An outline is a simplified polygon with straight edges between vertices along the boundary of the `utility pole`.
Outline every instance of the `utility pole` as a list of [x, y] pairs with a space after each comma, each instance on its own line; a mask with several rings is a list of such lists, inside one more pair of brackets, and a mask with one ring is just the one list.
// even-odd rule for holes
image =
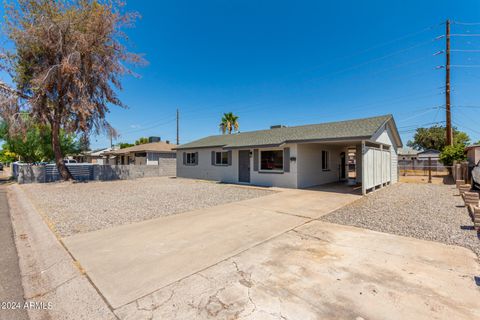
[[176, 143], [177, 145], [181, 144], [179, 142], [179, 110], [177, 107], [176, 114]]
[[450, 22], [447, 18], [446, 25], [446, 67], [445, 65], [446, 71], [446, 92], [445, 90], [446, 98], [446, 145], [453, 145], [453, 137], [451, 121], [451, 108], [450, 95], [451, 91], [450, 86]]

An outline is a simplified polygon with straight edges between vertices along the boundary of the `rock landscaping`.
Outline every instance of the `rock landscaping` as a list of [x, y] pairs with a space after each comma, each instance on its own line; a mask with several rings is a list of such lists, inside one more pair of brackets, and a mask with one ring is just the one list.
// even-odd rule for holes
[[373, 193], [357, 201], [321, 218], [321, 220], [339, 224], [350, 225], [393, 234], [440, 242], [451, 245], [458, 245], [470, 249], [480, 256], [480, 238], [478, 232], [474, 230], [472, 221], [462, 199], [454, 185], [410, 184], [399, 183]]
[[107, 182], [72, 183], [55, 183], [22, 185], [23, 189], [59, 235], [63, 237], [78, 233], [92, 231], [179, 213], [262, 196], [272, 194], [273, 191], [257, 188], [251, 188], [201, 181], [163, 177]]

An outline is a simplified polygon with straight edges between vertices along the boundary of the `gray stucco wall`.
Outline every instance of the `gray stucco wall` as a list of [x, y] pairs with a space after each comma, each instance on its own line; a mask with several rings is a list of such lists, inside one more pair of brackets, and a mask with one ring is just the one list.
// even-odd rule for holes
[[[175, 176], [176, 172], [176, 158], [159, 158], [159, 165], [108, 165], [88, 164], [84, 165], [90, 167], [90, 173], [88, 177], [82, 180], [92, 180], [101, 181], [134, 179], [138, 178], [147, 177]], [[16, 179], [19, 184], [32, 183], [43, 183], [58, 180], [46, 174], [46, 170], [45, 166], [41, 166], [19, 165], [17, 169]]]
[[[238, 183], [238, 150], [232, 150], [232, 160], [231, 165], [219, 166], [211, 164], [211, 151], [226, 151], [221, 148], [198, 148], [200, 149], [180, 150], [177, 151], [177, 177], [210, 180], [232, 183]], [[290, 172], [277, 173], [254, 171], [254, 160], [252, 155], [250, 158], [250, 184], [262, 186], [272, 186], [293, 188], [297, 188], [297, 166], [295, 161], [290, 162]], [[183, 165], [183, 152], [198, 152], [198, 165]], [[288, 144], [280, 148], [266, 148], [258, 150], [279, 150], [285, 148], [290, 148], [290, 157], [297, 157], [297, 146], [294, 144]], [[241, 150], [248, 150], [253, 153], [253, 148], [249, 149], [247, 148]]]

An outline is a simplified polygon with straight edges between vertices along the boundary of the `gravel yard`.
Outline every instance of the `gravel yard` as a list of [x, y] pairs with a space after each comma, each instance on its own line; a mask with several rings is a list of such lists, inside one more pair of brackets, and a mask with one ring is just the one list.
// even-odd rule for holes
[[27, 194], [46, 217], [60, 235], [64, 237], [77, 233], [96, 230], [188, 211], [268, 195], [273, 191], [185, 179], [163, 178], [148, 178], [108, 182], [31, 184], [21, 186]]
[[322, 220], [335, 223], [360, 227], [388, 233], [445, 243], [451, 245], [458, 245], [470, 249], [480, 256], [480, 238], [473, 228], [473, 224], [460, 196], [453, 196], [458, 193], [454, 186], [448, 185], [414, 184], [399, 183], [392, 186], [376, 192], [321, 218]]

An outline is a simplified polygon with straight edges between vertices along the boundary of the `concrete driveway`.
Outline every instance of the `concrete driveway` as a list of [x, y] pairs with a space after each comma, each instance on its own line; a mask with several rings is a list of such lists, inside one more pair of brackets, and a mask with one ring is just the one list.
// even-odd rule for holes
[[479, 317], [480, 291], [474, 280], [480, 273], [476, 257], [471, 251], [461, 248], [355, 228], [330, 224], [313, 220], [359, 198], [358, 194], [346, 193], [344, 189], [327, 188], [314, 190], [286, 190], [272, 195], [191, 212], [73, 236], [62, 239], [67, 248], [80, 263], [98, 289], [121, 319], [297, 319], [436, 319], [475, 319]]
[[202, 271], [172, 284], [115, 311], [120, 319], [219, 319], [280, 320], [349, 319], [353, 320], [418, 319], [479, 319], [480, 291], [473, 278], [480, 272], [475, 255], [467, 249], [355, 228], [313, 221]]
[[114, 309], [215, 264], [307, 222], [313, 217], [319, 217], [361, 197], [347, 188], [338, 189], [333, 187], [324, 191], [314, 190], [284, 190], [271, 195], [151, 220], [67, 237], [63, 240], [68, 249], [79, 262]]

